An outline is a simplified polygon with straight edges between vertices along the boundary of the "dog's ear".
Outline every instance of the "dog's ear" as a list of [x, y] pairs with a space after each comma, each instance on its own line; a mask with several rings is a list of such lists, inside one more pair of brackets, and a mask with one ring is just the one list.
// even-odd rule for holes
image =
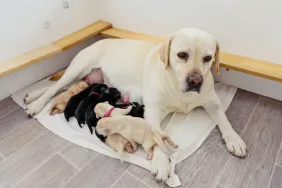
[[165, 69], [167, 69], [169, 65], [170, 57], [170, 49], [172, 38], [172, 36], [168, 38], [161, 46], [159, 52], [161, 61], [165, 64]]
[[220, 48], [218, 42], [216, 45], [215, 57], [215, 61], [213, 63], [214, 69], [217, 75], [219, 74], [219, 68], [220, 64], [219, 57]]

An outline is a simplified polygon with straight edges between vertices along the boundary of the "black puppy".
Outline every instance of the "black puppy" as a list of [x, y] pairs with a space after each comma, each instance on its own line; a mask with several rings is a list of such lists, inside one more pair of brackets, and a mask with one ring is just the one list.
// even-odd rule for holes
[[136, 103], [138, 102], [133, 102], [128, 104], [132, 105], [132, 108], [129, 114], [127, 114], [133, 117], [145, 118], [144, 117], [144, 107], [146, 106]]
[[64, 115], [66, 120], [69, 121], [69, 118], [75, 115], [75, 112], [80, 102], [83, 100], [90, 94], [93, 87], [97, 86], [99, 84], [93, 84], [91, 85], [82, 91], [75, 95], [70, 98], [66, 106], [64, 111]]
[[75, 116], [80, 127], [83, 127], [80, 125], [85, 123], [85, 113], [87, 109], [90, 105], [94, 103], [98, 103], [100, 98], [100, 95], [108, 88], [107, 85], [103, 84], [99, 84], [92, 88], [91, 92], [85, 99], [80, 102], [75, 112]]
[[92, 127], [96, 127], [98, 119], [96, 117], [96, 113], [95, 115], [94, 109], [97, 103], [108, 101], [110, 103], [108, 104], [114, 105], [121, 97], [121, 93], [115, 88], [108, 88], [101, 94], [100, 99], [96, 102], [92, 102], [92, 104], [90, 104], [85, 113], [85, 117], [86, 123], [87, 124], [89, 129], [91, 133], [92, 134], [93, 134], [93, 130]]

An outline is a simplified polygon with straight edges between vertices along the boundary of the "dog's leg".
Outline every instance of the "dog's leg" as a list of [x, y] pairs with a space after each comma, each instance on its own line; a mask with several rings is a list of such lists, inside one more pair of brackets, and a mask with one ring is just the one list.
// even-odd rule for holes
[[27, 94], [26, 95], [23, 100], [25, 104], [28, 104], [39, 98], [50, 86], [46, 86], [48, 87], [44, 87], [33, 91]]
[[[158, 182], [163, 182], [168, 179], [168, 178], [170, 174], [170, 167], [169, 158], [167, 154], [163, 151], [162, 152], [161, 148], [157, 145], [154, 146], [154, 151], [151, 166], [151, 172], [157, 177], [155, 177]], [[169, 111], [163, 110], [159, 108], [149, 108], [145, 106], [145, 111], [144, 116], [147, 121], [152, 125], [153, 134], [159, 134], [166, 137], [166, 132], [162, 131], [160, 125], [161, 125], [161, 121], [169, 114]]]
[[30, 116], [31, 116], [37, 113], [41, 110], [51, 97], [53, 97], [58, 91], [72, 82], [72, 81], [80, 79], [87, 75], [87, 74], [91, 72], [91, 69], [89, 68], [89, 64], [92, 63], [97, 55], [93, 49], [86, 49], [82, 51], [73, 59], [73, 60], [68, 68], [67, 68], [65, 73], [60, 80], [59, 80], [53, 85], [45, 91], [43, 95], [42, 95], [36, 100], [29, 104], [27, 107], [26, 113]]
[[205, 104], [203, 106], [211, 118], [218, 126], [222, 134], [222, 137], [226, 144], [228, 151], [237, 156], [240, 157], [244, 158], [246, 156], [247, 148], [246, 150], [246, 145], [242, 139], [235, 131], [228, 120], [219, 100], [215, 92], [214, 91], [212, 100]]

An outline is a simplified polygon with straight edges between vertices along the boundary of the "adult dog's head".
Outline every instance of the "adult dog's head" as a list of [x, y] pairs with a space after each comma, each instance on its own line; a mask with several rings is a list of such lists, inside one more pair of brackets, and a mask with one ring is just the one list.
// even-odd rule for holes
[[166, 69], [170, 68], [173, 72], [174, 71], [178, 79], [180, 88], [182, 92], [186, 92], [193, 91], [200, 92], [202, 86], [205, 81], [205, 77], [214, 63], [215, 72], [219, 74], [219, 46], [215, 38], [211, 35], [203, 31], [196, 29], [183, 29], [174, 34], [161, 46], [160, 51], [160, 57], [161, 61], [165, 64]]

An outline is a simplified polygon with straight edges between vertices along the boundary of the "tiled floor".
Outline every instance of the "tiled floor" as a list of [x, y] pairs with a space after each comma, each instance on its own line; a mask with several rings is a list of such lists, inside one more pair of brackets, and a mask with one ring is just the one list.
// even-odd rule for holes
[[[59, 187], [68, 188], [93, 188], [98, 187], [103, 188], [107, 187], [120, 188], [152, 188], [166, 186], [157, 184], [149, 172], [136, 166], [107, 157], [90, 150], [71, 144], [42, 127], [36, 120], [27, 118], [21, 108], [8, 98], [0, 102], [0, 188], [55, 188]], [[235, 129], [244, 139], [248, 147], [248, 156], [244, 159], [239, 159], [229, 154], [221, 140], [219, 131], [215, 129], [201, 147], [190, 157], [177, 165], [176, 172], [179, 176], [184, 187], [191, 188], [199, 188], [203, 187], [210, 188], [282, 188], [282, 152], [281, 148], [282, 132], [282, 103], [277, 101], [262, 97], [245, 91], [239, 90], [227, 112], [228, 117]]]

